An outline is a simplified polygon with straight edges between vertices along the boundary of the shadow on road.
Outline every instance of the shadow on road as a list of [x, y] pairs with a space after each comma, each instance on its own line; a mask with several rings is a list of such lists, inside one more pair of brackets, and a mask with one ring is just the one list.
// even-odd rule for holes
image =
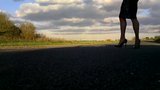
[[73, 90], [83, 89], [102, 90], [160, 90], [160, 62], [159, 58], [160, 52], [160, 46], [150, 45], [145, 45], [140, 49], [134, 50], [131, 45], [126, 48], [116, 48], [111, 45], [105, 46], [87, 46], [81, 47], [83, 46], [60, 48], [56, 48], [29, 50], [21, 50], [17, 51], [13, 50], [7, 52], [0, 51], [0, 90], [20, 90], [18, 89], [25, 90]]

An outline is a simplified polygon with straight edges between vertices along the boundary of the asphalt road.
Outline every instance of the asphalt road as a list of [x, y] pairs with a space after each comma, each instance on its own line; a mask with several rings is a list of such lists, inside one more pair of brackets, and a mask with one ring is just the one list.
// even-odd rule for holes
[[142, 46], [142, 48], [137, 50], [133, 49], [131, 45], [126, 48], [116, 48], [111, 45], [106, 46], [101, 46], [93, 47], [95, 46], [78, 47], [52, 48], [44, 49], [18, 50], [20, 51], [14, 50], [0, 50], [0, 90], [160, 90], [160, 46], [156, 45], [150, 45]]

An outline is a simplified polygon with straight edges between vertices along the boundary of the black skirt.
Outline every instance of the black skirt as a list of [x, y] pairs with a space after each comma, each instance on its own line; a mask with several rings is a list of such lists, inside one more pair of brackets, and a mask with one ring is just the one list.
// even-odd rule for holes
[[137, 15], [138, 4], [137, 6], [138, 2], [138, 0], [123, 0], [121, 7], [120, 13], [119, 16], [120, 18], [124, 18], [127, 19], [125, 18], [132, 19], [136, 19], [137, 18], [136, 14]]

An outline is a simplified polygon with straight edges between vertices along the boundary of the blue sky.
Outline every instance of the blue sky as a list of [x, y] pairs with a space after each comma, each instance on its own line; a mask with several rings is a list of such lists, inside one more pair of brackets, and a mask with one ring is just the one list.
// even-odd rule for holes
[[15, 2], [11, 0], [0, 0], [0, 9], [4, 10], [11, 13], [14, 13], [16, 9], [18, 9], [21, 4], [20, 2]]
[[[37, 28], [37, 33], [41, 33], [49, 37], [63, 38], [67, 39], [84, 40], [97, 40], [114, 39], [118, 39], [120, 34], [119, 25], [119, 21], [118, 17], [121, 3], [122, 3], [122, 0], [24, 0], [15, 2], [14, 0], [0, 0], [0, 10], [4, 11], [12, 15], [10, 18], [16, 23], [21, 23], [25, 21], [28, 21], [34, 23]], [[137, 15], [140, 22], [141, 27], [140, 28], [140, 38], [160, 35], [160, 4], [159, 6], [160, 0], [139, 0], [139, 6], [138, 13]], [[128, 21], [127, 34], [126, 33], [127, 38], [133, 38], [134, 36], [133, 30], [131, 25], [132, 25], [130, 20], [126, 20]]]
[[15, 12], [20, 6], [21, 5], [24, 3], [33, 2], [33, 0], [27, 0], [21, 1], [7, 0], [0, 0], [0, 9], [8, 12], [12, 14], [15, 14]]

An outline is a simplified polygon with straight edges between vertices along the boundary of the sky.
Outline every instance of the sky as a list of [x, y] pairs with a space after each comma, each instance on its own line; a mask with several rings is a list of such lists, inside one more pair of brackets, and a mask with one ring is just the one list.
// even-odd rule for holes
[[[0, 11], [7, 13], [12, 21], [13, 21], [17, 24], [22, 23], [26, 21], [32, 22], [37, 28], [37, 33], [40, 33], [45, 35], [48, 37], [59, 38], [63, 38], [69, 40], [98, 40], [115, 39], [119, 39], [120, 35], [119, 20], [118, 18], [121, 4], [123, 0], [0, 0]], [[159, 6], [160, 0], [139, 0], [138, 7], [139, 7], [137, 16], [140, 23], [140, 36], [141, 38], [148, 37], [152, 37], [160, 35], [160, 4]], [[126, 36], [128, 39], [132, 39], [134, 37], [134, 33], [132, 28], [132, 24], [130, 20], [127, 20], [128, 23]]]

